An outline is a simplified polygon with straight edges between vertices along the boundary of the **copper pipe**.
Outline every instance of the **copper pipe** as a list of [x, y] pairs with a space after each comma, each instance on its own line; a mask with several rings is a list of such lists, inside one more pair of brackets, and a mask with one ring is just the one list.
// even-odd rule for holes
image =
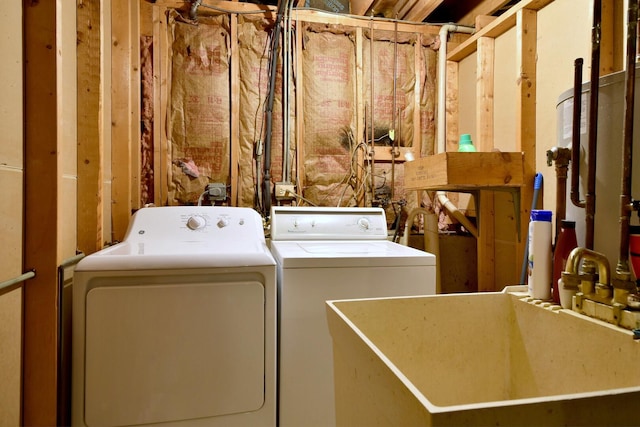
[[581, 118], [582, 108], [582, 80], [583, 58], [577, 58], [574, 63], [574, 83], [573, 90], [574, 94], [573, 105], [572, 130], [571, 159], [572, 166], [571, 169], [571, 188], [570, 199], [574, 206], [584, 208], [586, 203], [580, 199], [579, 181], [580, 171], [580, 152], [581, 148], [580, 139]]
[[594, 243], [595, 218], [596, 198], [596, 175], [598, 108], [599, 86], [600, 52], [601, 30], [601, 0], [594, 0], [594, 5], [592, 35], [591, 79], [590, 84], [590, 101], [588, 139], [588, 172], [586, 202], [586, 230], [585, 245], [587, 249], [594, 249]]
[[631, 198], [632, 166], [633, 135], [634, 123], [635, 81], [636, 60], [638, 5], [637, 0], [630, 0], [628, 7], [627, 36], [627, 49], [625, 81], [626, 88], [622, 164], [622, 172], [620, 204], [620, 242], [618, 264], [616, 270], [628, 272], [629, 268], [628, 262], [630, 219], [633, 210]]
[[553, 148], [547, 151], [547, 164], [551, 167], [551, 163], [555, 161], [556, 182], [556, 209], [555, 232], [556, 239], [559, 237], [561, 221], [566, 218], [566, 197], [568, 170], [569, 165], [572, 155], [572, 150], [568, 148], [553, 147]]

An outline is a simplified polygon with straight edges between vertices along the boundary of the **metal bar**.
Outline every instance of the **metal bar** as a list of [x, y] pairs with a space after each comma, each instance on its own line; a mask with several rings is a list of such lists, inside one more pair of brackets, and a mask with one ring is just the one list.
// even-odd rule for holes
[[596, 174], [598, 111], [599, 85], [600, 69], [601, 23], [601, 0], [595, 0], [594, 3], [592, 37], [591, 77], [590, 86], [589, 123], [588, 136], [588, 173], [586, 199], [586, 232], [585, 245], [587, 249], [593, 250], [594, 246], [595, 217], [596, 199]]
[[635, 93], [636, 61], [638, 6], [638, 0], [630, 0], [628, 7], [627, 38], [627, 51], [625, 81], [626, 90], [625, 97], [625, 112], [623, 134], [623, 145], [620, 208], [620, 241], [618, 261], [616, 270], [629, 272], [629, 260], [630, 222], [632, 211], [631, 193], [632, 187], [633, 134], [634, 130], [634, 111]]
[[10, 279], [0, 283], [0, 293], [1, 295], [2, 291], [11, 287], [14, 285], [18, 284], [34, 277], [35, 277], [35, 270], [31, 270], [18, 276], [12, 279]]
[[574, 89], [573, 108], [572, 127], [571, 164], [571, 182], [570, 199], [575, 207], [585, 208], [585, 201], [580, 199], [579, 181], [580, 171], [580, 154], [581, 146], [580, 141], [582, 90], [582, 80], [583, 58], [577, 58], [574, 63]]

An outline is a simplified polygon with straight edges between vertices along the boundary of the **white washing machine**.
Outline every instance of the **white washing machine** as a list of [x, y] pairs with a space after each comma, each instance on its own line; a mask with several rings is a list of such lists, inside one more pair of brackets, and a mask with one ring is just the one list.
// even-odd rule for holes
[[274, 207], [271, 213], [271, 249], [278, 265], [279, 341], [279, 363], [278, 418], [280, 427], [329, 427], [335, 425], [335, 415], [332, 342], [327, 324], [325, 305], [326, 300], [435, 294], [436, 284], [435, 255], [388, 241], [386, 217], [383, 208], [340, 208]]
[[253, 209], [226, 207], [155, 207], [138, 210], [132, 218], [124, 241], [84, 258], [76, 267], [73, 288], [72, 423], [76, 426], [146, 426], [153, 425], [195, 427], [202, 426], [276, 426], [276, 264], [265, 242], [262, 219]]

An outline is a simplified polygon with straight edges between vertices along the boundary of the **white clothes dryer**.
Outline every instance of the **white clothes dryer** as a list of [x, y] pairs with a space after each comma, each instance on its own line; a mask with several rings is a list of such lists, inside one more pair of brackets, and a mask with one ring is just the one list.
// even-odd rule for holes
[[271, 214], [271, 249], [278, 266], [279, 340], [279, 363], [278, 418], [280, 427], [329, 427], [335, 425], [335, 415], [332, 342], [326, 319], [326, 300], [435, 294], [436, 276], [435, 255], [388, 241], [385, 211], [380, 208], [273, 207]]
[[154, 425], [192, 427], [208, 426], [223, 427], [257, 426], [275, 427], [276, 420], [276, 264], [265, 242], [262, 217], [249, 208], [180, 206], [144, 208], [133, 215], [124, 241], [84, 258], [76, 267], [73, 287], [72, 424], [76, 426], [149, 426]]

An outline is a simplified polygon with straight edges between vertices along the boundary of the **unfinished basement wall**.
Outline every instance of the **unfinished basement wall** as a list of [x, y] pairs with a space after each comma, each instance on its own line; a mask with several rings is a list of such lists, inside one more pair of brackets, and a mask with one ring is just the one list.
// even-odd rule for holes
[[[544, 189], [539, 199], [539, 208], [555, 210], [555, 168], [546, 164], [546, 151], [556, 144], [556, 105], [559, 94], [573, 85], [573, 64], [575, 58], [581, 57], [585, 59], [584, 79], [588, 81], [591, 46], [591, 28], [592, 22], [591, 5], [576, 9], [574, 0], [555, 0], [537, 13], [536, 110], [536, 148], [535, 153], [537, 170], [544, 175]], [[516, 119], [517, 82], [520, 76], [516, 60], [517, 34], [515, 27], [495, 39], [494, 90], [494, 148], [507, 152], [517, 150]], [[516, 266], [516, 268], [496, 268], [496, 286], [518, 283], [520, 267], [523, 261], [515, 258], [518, 235], [513, 232], [517, 229], [514, 206], [517, 201], [511, 193], [495, 192], [495, 265], [500, 266]], [[460, 133], [470, 133], [474, 138], [476, 131], [476, 53], [460, 61], [459, 82]], [[526, 239], [526, 235], [519, 238]]]
[[[0, 101], [0, 126], [2, 133], [0, 144], [0, 185], [2, 189], [2, 196], [0, 200], [0, 233], [2, 240], [0, 247], [0, 281], [4, 281], [20, 275], [22, 271], [23, 182], [24, 176], [23, 154], [22, 61], [22, 2], [18, 0], [9, 0], [4, 2], [0, 16], [0, 25], [3, 29], [3, 35], [0, 39], [0, 55], [4, 58], [3, 65], [0, 69], [0, 91], [3, 95]], [[22, 289], [18, 288], [7, 292], [0, 291], [0, 426], [13, 426], [20, 425], [20, 409], [22, 294]]]
[[[343, 25], [293, 19], [288, 73], [283, 73], [282, 49], [278, 59], [271, 136], [271, 184], [286, 183], [294, 186], [297, 196], [275, 197], [273, 204], [314, 204], [324, 206], [348, 206], [377, 204], [386, 207], [389, 218], [393, 221], [401, 203], [409, 210], [418, 205], [417, 192], [405, 193], [403, 183], [404, 153], [413, 152], [415, 156], [433, 154], [435, 127], [435, 83], [437, 27], [376, 22], [374, 32], [374, 61], [370, 60], [371, 20], [338, 19]], [[263, 208], [262, 194], [266, 109], [273, 16], [267, 13], [207, 15], [201, 8], [196, 21], [186, 11], [160, 7], [158, 16], [167, 20], [167, 40], [163, 47], [162, 32], [154, 31], [153, 55], [166, 59], [166, 68], [154, 71], [166, 85], [155, 96], [165, 101], [168, 130], [161, 143], [167, 147], [165, 157], [154, 169], [153, 178], [168, 176], [167, 199], [156, 193], [156, 204], [180, 204], [213, 203]], [[211, 182], [226, 188], [226, 198], [212, 201], [204, 190]], [[289, 82], [288, 132], [284, 134], [283, 85]]]

